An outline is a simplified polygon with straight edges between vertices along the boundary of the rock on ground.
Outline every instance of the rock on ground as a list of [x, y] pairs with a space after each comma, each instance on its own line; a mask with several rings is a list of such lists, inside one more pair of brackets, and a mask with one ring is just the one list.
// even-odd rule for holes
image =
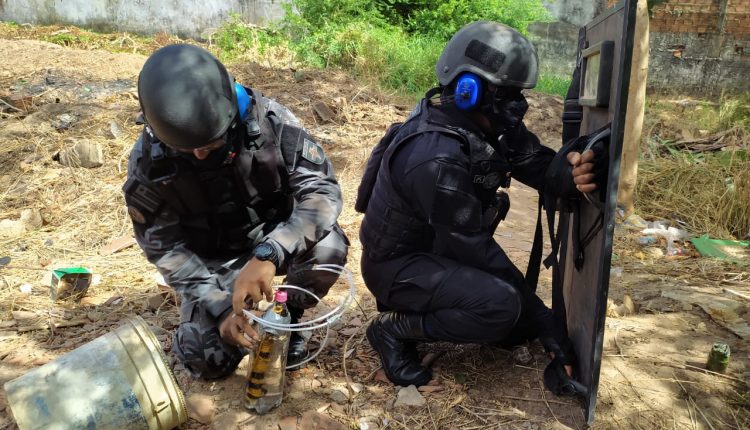
[[407, 406], [415, 406], [420, 407], [425, 405], [426, 403], [425, 399], [414, 385], [409, 385], [411, 386], [401, 388], [398, 392], [394, 407]]
[[194, 419], [200, 423], [207, 424], [212, 421], [215, 411], [215, 405], [212, 397], [204, 394], [194, 393], [189, 396], [186, 400], [188, 413], [189, 417]]

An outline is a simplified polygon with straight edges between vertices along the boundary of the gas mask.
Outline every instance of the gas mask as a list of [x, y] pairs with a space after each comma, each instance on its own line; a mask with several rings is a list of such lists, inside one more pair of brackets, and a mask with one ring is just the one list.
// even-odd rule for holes
[[485, 92], [483, 103], [481, 106], [481, 111], [490, 121], [492, 130], [496, 137], [514, 132], [521, 123], [528, 109], [528, 104], [524, 96], [518, 88], [498, 87], [491, 91]]

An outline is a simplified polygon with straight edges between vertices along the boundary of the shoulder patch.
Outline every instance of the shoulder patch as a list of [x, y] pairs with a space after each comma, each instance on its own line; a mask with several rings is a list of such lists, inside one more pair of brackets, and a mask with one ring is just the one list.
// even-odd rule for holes
[[325, 155], [323, 150], [321, 146], [309, 139], [304, 138], [302, 152], [302, 157], [307, 160], [313, 163], [318, 165], [322, 164], [325, 160]]

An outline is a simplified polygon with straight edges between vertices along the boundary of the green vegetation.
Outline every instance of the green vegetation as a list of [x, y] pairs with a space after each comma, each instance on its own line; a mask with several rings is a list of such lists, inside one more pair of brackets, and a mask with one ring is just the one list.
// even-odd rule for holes
[[[283, 47], [291, 52], [295, 61], [304, 67], [331, 68], [346, 70], [367, 81], [376, 82], [385, 89], [401, 91], [418, 96], [436, 84], [434, 65], [443, 47], [452, 34], [465, 24], [480, 19], [493, 20], [504, 23], [525, 33], [529, 24], [552, 19], [540, 0], [292, 0], [283, 19], [267, 30], [245, 25], [238, 16], [234, 16], [214, 36], [221, 59], [230, 61], [242, 56], [265, 52], [271, 47]], [[564, 94], [569, 80], [553, 76], [543, 76], [540, 80], [540, 90], [554, 94]]]
[[558, 76], [558, 75], [541, 72], [538, 83], [535, 89], [538, 91], [549, 94], [556, 95], [564, 98], [566, 95], [571, 82], [570, 76], [564, 77]]
[[750, 133], [750, 92], [738, 97], [722, 97], [719, 109], [717, 121], [718, 128], [724, 130], [736, 127], [741, 127]]
[[74, 46], [85, 45], [91, 43], [94, 39], [90, 35], [84, 34], [79, 34], [64, 33], [60, 34], [56, 34], [47, 36], [42, 39], [59, 45], [66, 46]]
[[282, 44], [282, 39], [272, 30], [261, 30], [257, 28], [250, 27], [243, 23], [239, 14], [234, 13], [230, 15], [230, 20], [224, 24], [219, 32], [214, 35], [214, 41], [218, 47], [218, 53], [221, 59], [227, 61], [231, 61], [244, 54], [250, 51], [256, 51], [259, 55], [264, 55], [269, 47]]

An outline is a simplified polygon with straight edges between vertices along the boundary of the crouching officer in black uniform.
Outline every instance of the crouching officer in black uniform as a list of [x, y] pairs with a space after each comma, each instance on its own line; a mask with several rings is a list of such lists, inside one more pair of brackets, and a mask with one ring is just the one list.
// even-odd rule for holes
[[[532, 44], [517, 31], [495, 22], [475, 22], [464, 27], [449, 41], [435, 67], [441, 87], [430, 90], [405, 123], [393, 125], [373, 151], [359, 190], [357, 209], [365, 213], [360, 232], [363, 249], [361, 264], [363, 278], [382, 312], [367, 329], [368, 339], [379, 355], [388, 378], [397, 385], [423, 385], [432, 378], [429, 369], [420, 366], [415, 345], [419, 342], [437, 341], [515, 344], [539, 337], [550, 353], [563, 355], [562, 340], [557, 335], [550, 312], [492, 236], [509, 207], [508, 195], [497, 190], [509, 187], [512, 177], [540, 191], [545, 187], [545, 175], [556, 154], [524, 126], [523, 119], [528, 106], [521, 90], [535, 87], [538, 75], [537, 57]], [[564, 175], [556, 178], [574, 192], [595, 190], [592, 152], [569, 154]]]
[[[243, 309], [265, 297], [271, 301], [273, 276], [286, 274], [286, 283], [305, 288], [322, 298], [337, 279], [337, 274], [309, 269], [316, 264], [345, 265], [349, 242], [336, 222], [342, 208], [342, 195], [331, 165], [320, 146], [305, 131], [295, 116], [280, 104], [234, 82], [224, 66], [206, 50], [189, 44], [163, 47], [148, 58], [140, 74], [138, 84], [144, 130], [131, 153], [127, 181], [123, 188], [137, 241], [149, 259], [181, 297], [181, 323], [174, 336], [174, 352], [197, 377], [216, 378], [233, 372], [257, 333], [242, 315]], [[305, 309], [315, 305], [315, 300], [300, 291], [290, 290], [288, 302], [293, 322], [297, 322]], [[307, 356], [305, 341], [295, 333], [290, 340], [288, 363], [299, 362]]]

